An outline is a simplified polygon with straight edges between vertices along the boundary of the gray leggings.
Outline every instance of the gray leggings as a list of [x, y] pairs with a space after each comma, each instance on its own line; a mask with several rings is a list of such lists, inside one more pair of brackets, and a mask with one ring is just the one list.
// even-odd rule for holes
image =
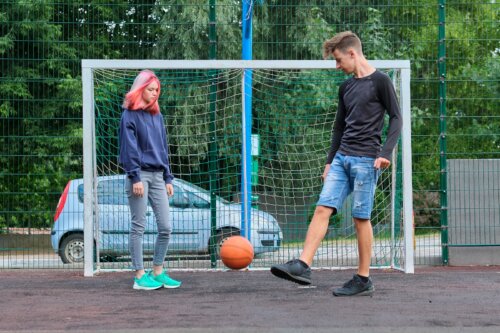
[[149, 172], [141, 170], [140, 174], [142, 182], [144, 186], [144, 197], [133, 196], [132, 185], [127, 177], [126, 190], [129, 202], [131, 217], [131, 224], [129, 238], [129, 247], [132, 263], [132, 269], [137, 270], [144, 269], [143, 256], [143, 239], [146, 223], [146, 214], [148, 198], [152, 206], [157, 225], [158, 233], [154, 249], [153, 265], [162, 266], [166, 255], [170, 239], [171, 229], [169, 221], [169, 202], [163, 177], [163, 172]]

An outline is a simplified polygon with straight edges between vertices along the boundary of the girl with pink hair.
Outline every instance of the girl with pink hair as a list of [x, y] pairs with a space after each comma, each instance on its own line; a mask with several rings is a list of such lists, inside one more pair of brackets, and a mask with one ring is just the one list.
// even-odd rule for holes
[[[129, 203], [131, 215], [131, 223], [129, 239], [129, 248], [133, 267], [135, 274], [133, 289], [150, 290], [161, 288], [178, 288], [182, 282], [170, 278], [163, 267], [171, 235], [171, 226], [169, 220], [169, 203], [168, 196], [172, 196], [174, 192], [172, 182], [174, 177], [171, 173], [168, 155], [168, 147], [164, 119], [160, 111], [158, 100], [160, 93], [160, 82], [157, 76], [150, 70], [143, 70], [136, 77], [130, 90], [125, 96], [119, 132], [120, 157], [120, 164], [127, 174], [125, 187]], [[148, 199], [153, 209], [158, 229], [158, 235], [155, 243], [152, 272], [145, 272], [143, 258], [143, 238], [146, 222], [146, 214]]]
[[[159, 80], [153, 71], [147, 70], [143, 70], [136, 77], [130, 90], [126, 95], [123, 105], [123, 108], [131, 110], [144, 110], [149, 112], [154, 115], [160, 113], [158, 99], [161, 89]], [[156, 94], [147, 96], [145, 96], [150, 98], [145, 99], [143, 95], [146, 90], [146, 94], [156, 88]], [[151, 90], [146, 89], [151, 84], [155, 87], [151, 87]]]

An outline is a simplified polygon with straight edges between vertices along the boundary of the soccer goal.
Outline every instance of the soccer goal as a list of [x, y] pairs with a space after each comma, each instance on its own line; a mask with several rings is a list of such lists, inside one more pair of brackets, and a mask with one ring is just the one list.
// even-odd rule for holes
[[[170, 220], [173, 230], [165, 265], [170, 269], [224, 269], [218, 254], [220, 244], [230, 235], [244, 235], [254, 246], [255, 256], [250, 268], [263, 269], [299, 256], [322, 185], [321, 176], [330, 144], [332, 127], [337, 109], [339, 85], [348, 77], [336, 69], [334, 60], [304, 61], [208, 60], [204, 61], [134, 60], [82, 60], [84, 178], [83, 183], [84, 229], [84, 274], [91, 277], [96, 271], [129, 269], [128, 234], [130, 219], [124, 187], [125, 181], [124, 173], [118, 165], [118, 134], [123, 98], [140, 70], [149, 69], [155, 72], [161, 83], [160, 107], [166, 123], [170, 162], [174, 178], [175, 195], [170, 199]], [[392, 78], [403, 115], [403, 129], [401, 139], [394, 153], [391, 167], [383, 172], [379, 179], [372, 219], [374, 234], [373, 268], [394, 268], [411, 274], [414, 269], [414, 252], [412, 208], [411, 122], [410, 113], [410, 62], [405, 60], [369, 61], [375, 67]], [[351, 202], [347, 200], [343, 208], [330, 221], [328, 232], [317, 253], [313, 264], [315, 268], [348, 268], [357, 266], [357, 251], [356, 236], [350, 213]], [[148, 208], [144, 244], [145, 259], [153, 255], [156, 227], [152, 210]]]

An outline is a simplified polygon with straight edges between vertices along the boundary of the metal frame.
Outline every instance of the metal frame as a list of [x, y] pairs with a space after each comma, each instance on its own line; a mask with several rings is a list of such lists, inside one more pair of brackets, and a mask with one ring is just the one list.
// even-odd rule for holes
[[[94, 250], [93, 206], [95, 202], [92, 180], [95, 172], [95, 142], [93, 80], [92, 69], [141, 69], [145, 68], [162, 69], [335, 69], [337, 63], [332, 60], [311, 60], [307, 61], [291, 60], [116, 60], [84, 59], [82, 64], [83, 114], [83, 156], [84, 188], [84, 239], [85, 247], [84, 276], [94, 276], [93, 254]], [[373, 67], [381, 69], [401, 69], [400, 88], [400, 104], [403, 120], [402, 138], [403, 190], [404, 240], [404, 273], [414, 273], [413, 226], [413, 213], [411, 145], [410, 70], [410, 60], [374, 60], [369, 62]], [[250, 169], [250, 166], [246, 165], [246, 169]]]
[[[141, 69], [145, 68], [164, 69], [336, 69], [336, 62], [333, 60], [115, 60], [93, 59], [84, 59], [82, 62], [82, 69]], [[410, 60], [371, 60], [367, 61], [374, 67], [387, 69], [394, 68], [410, 70]]]

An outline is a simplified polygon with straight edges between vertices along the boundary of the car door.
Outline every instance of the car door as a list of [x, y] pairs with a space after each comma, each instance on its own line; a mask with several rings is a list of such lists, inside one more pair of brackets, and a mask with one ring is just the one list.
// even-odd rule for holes
[[130, 225], [130, 212], [125, 191], [125, 182], [124, 178], [112, 178], [100, 180], [97, 187], [97, 199], [98, 203], [97, 212], [99, 224], [98, 240], [99, 250], [102, 254], [110, 253], [111, 254], [121, 254], [128, 253], [128, 237]]
[[[125, 190], [125, 177], [110, 179], [100, 180], [97, 188], [99, 206], [98, 209], [100, 232], [100, 237], [99, 242], [101, 246], [101, 252], [113, 254], [129, 254], [129, 235], [131, 223], [130, 210], [127, 196]], [[146, 213], [146, 224], [143, 239], [143, 250], [145, 254], [153, 253], [157, 232], [157, 228], [151, 204], [148, 202]]]
[[170, 252], [187, 253], [197, 253], [202, 251], [202, 244], [204, 237], [204, 225], [206, 225], [206, 213], [209, 212], [205, 206], [193, 198], [192, 193], [186, 190], [182, 187], [174, 184], [174, 194], [170, 199], [170, 219], [172, 227], [172, 234], [170, 246]]

